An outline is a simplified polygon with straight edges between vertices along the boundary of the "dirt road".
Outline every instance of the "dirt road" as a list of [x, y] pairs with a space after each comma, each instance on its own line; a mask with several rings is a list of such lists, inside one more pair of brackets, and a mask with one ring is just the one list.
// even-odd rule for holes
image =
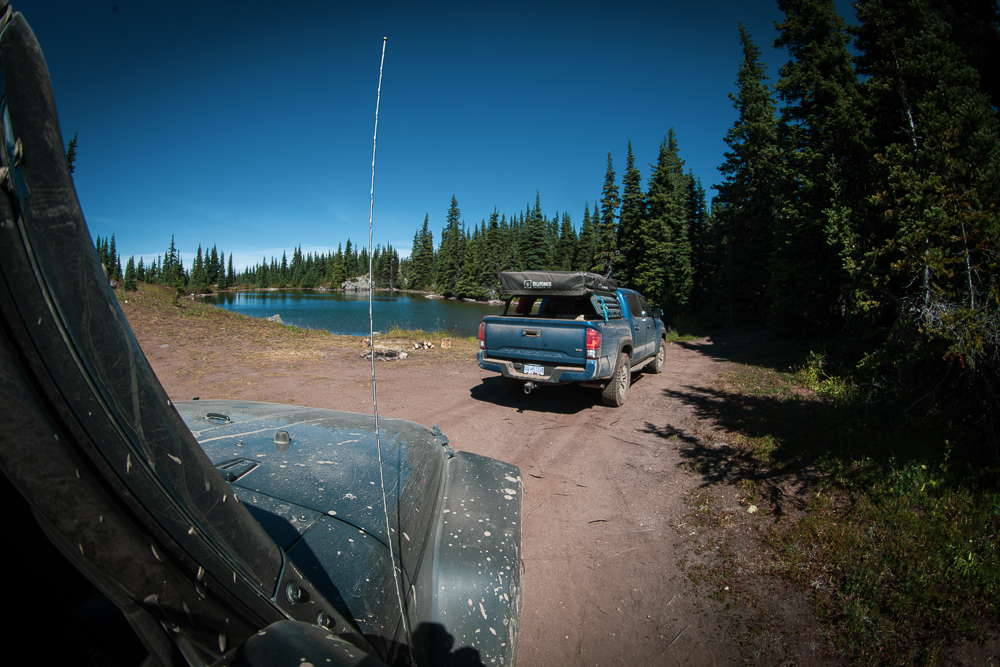
[[[396, 363], [376, 363], [379, 414], [440, 426], [455, 447], [512, 462], [522, 468], [525, 492], [523, 510], [524, 605], [519, 665], [721, 665], [760, 661], [747, 653], [743, 629], [725, 609], [725, 595], [714, 596], [713, 584], [695, 585], [687, 573], [713, 555], [711, 543], [698, 542], [698, 528], [687, 523], [691, 493], [706, 482], [686, 468], [679, 444], [699, 431], [691, 402], [677, 398], [711, 386], [729, 361], [761, 338], [747, 334], [669, 346], [663, 375], [636, 374], [625, 405], [618, 409], [602, 406], [598, 390], [567, 387], [540, 389], [528, 396], [509, 396], [498, 378], [477, 368], [471, 348], [430, 351]], [[138, 338], [169, 395], [178, 400], [196, 397], [269, 401], [371, 412], [370, 363], [358, 357], [358, 338], [316, 351], [281, 350], [220, 335], [216, 325], [195, 323], [184, 331], [133, 322]]]

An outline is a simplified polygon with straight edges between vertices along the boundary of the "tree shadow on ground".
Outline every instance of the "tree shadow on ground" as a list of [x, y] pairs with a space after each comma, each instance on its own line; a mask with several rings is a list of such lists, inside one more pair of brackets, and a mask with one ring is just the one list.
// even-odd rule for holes
[[821, 477], [813, 463], [818, 456], [828, 453], [832, 440], [824, 425], [834, 420], [833, 410], [821, 401], [773, 396], [751, 396], [727, 393], [719, 389], [687, 386], [680, 390], [663, 390], [666, 397], [692, 407], [704, 429], [688, 430], [669, 424], [660, 426], [647, 420], [642, 431], [678, 443], [684, 466], [699, 473], [705, 487], [720, 483], [738, 486], [751, 483], [757, 491], [771, 500], [777, 517], [786, 511], [790, 497], [800, 495]]
[[675, 342], [673, 344], [687, 350], [693, 351], [717, 361], [732, 361], [746, 357], [749, 353], [757, 348], [768, 339], [769, 334], [765, 331], [738, 331], [715, 333], [705, 338], [691, 341]]

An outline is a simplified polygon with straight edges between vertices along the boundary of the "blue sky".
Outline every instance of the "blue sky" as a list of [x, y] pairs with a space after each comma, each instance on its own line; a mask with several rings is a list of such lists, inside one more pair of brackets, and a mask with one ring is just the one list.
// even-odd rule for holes
[[[685, 164], [708, 188], [719, 182], [725, 133], [737, 117], [729, 99], [741, 55], [736, 26], [743, 20], [761, 49], [773, 83], [786, 56], [770, 47], [781, 15], [774, 0], [704, 0], [700, 2], [564, 2], [350, 3], [306, 0], [181, 3], [146, 0], [11, 0], [35, 31], [50, 70], [65, 143], [78, 132], [75, 184], [92, 236], [115, 236], [120, 255], [151, 258], [165, 252], [172, 233], [188, 267], [198, 244], [232, 254], [238, 268], [301, 246], [306, 251], [328, 251], [347, 239], [367, 245], [374, 114], [383, 36], [388, 37], [379, 114], [373, 240], [407, 254], [426, 213], [437, 243], [453, 193], [467, 224], [477, 224], [495, 209], [510, 216], [533, 204], [538, 190], [545, 214], [567, 211], [578, 228], [585, 208], [600, 196], [609, 150], [620, 185], [629, 139], [645, 182], [666, 131], [674, 127]], [[842, 14], [854, 21], [848, 2], [837, 0]]]

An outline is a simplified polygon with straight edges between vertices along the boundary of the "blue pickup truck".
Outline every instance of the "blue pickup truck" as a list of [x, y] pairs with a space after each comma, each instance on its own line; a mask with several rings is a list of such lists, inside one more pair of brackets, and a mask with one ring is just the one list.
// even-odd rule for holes
[[614, 280], [586, 272], [501, 272], [501, 293], [509, 295], [502, 315], [486, 316], [479, 328], [478, 364], [482, 368], [500, 373], [508, 391], [529, 393], [538, 386], [576, 383], [601, 389], [604, 404], [617, 407], [624, 404], [631, 381], [631, 374], [644, 368], [653, 373], [662, 373], [664, 365], [666, 341], [661, 309], [650, 308], [642, 295], [632, 290], [618, 288]]

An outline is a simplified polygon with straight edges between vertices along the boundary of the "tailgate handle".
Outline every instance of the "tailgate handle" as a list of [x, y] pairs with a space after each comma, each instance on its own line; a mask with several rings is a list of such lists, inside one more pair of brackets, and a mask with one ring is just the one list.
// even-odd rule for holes
[[533, 337], [537, 338], [541, 336], [541, 329], [522, 329], [522, 337]]

